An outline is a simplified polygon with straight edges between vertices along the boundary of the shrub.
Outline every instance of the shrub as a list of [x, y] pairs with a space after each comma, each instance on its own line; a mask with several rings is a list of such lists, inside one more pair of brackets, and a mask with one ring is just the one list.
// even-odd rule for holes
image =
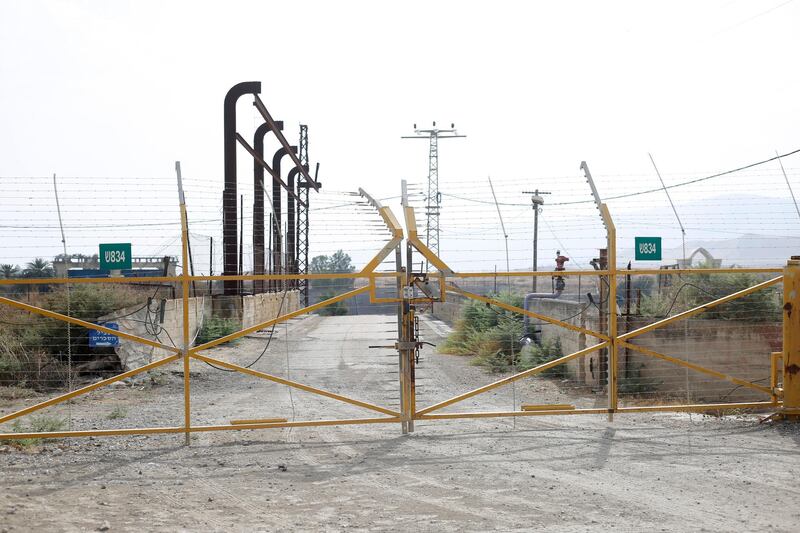
[[[134, 305], [143, 301], [145, 293], [132, 287], [123, 287], [108, 285], [91, 285], [86, 284], [72, 287], [69, 294], [70, 316], [94, 323], [102, 316], [111, 314], [120, 309]], [[62, 358], [67, 351], [67, 326], [70, 334], [73, 354], [88, 354], [88, 329], [58, 320], [38, 320], [28, 325], [16, 328], [15, 332], [21, 339], [23, 346], [28, 350], [33, 352], [42, 350], [51, 355]], [[67, 313], [67, 292], [64, 286], [47, 293], [33, 296], [34, 304], [49, 310], [61, 313]]]
[[[564, 356], [563, 351], [559, 338], [554, 340], [549, 339], [544, 339], [541, 345], [531, 344], [522, 348], [519, 357], [519, 370], [526, 370], [549, 362]], [[546, 370], [542, 374], [560, 378], [566, 376], [567, 369], [564, 363]]]
[[[339, 316], [348, 314], [349, 310], [345, 302], [343, 301], [339, 301], [319, 309], [317, 313], [322, 316]], [[320, 302], [334, 297], [338, 295], [334, 290], [329, 290], [320, 296]]]
[[[66, 363], [68, 353], [71, 349], [73, 363], [78, 365], [95, 356], [94, 350], [88, 348], [88, 329], [58, 320], [28, 316], [18, 313], [3, 313], [1, 317], [7, 323], [0, 323], [0, 385], [23, 387], [45, 390], [60, 387], [67, 383], [69, 375]], [[100, 316], [112, 314], [122, 308], [141, 303], [149, 293], [133, 287], [106, 285], [79, 285], [72, 287], [68, 295], [66, 287], [60, 286], [46, 293], [32, 292], [27, 296], [31, 304], [60, 313], [66, 313], [69, 296], [70, 316], [90, 322], [96, 322]]]
[[[649, 316], [662, 317], [694, 307], [753, 286], [765, 280], [763, 275], [741, 272], [718, 274], [694, 274], [675, 278], [674, 284], [656, 295], [642, 298], [642, 314]], [[773, 322], [781, 320], [781, 304], [772, 290], [761, 290], [708, 310], [701, 314], [699, 318], [723, 320], [746, 320], [750, 322]], [[707, 264], [702, 264], [697, 268], [708, 268]]]
[[197, 337], [196, 342], [197, 344], [201, 344], [212, 341], [239, 331], [239, 324], [237, 320], [220, 318], [210, 318], [205, 321]]
[[67, 365], [47, 354], [42, 349], [28, 349], [24, 347], [19, 337], [4, 330], [0, 330], [0, 386], [30, 387], [39, 390], [47, 390], [61, 387], [68, 382], [68, 369]]
[[[66, 420], [57, 416], [40, 415], [42, 416], [32, 417], [28, 426], [22, 424], [21, 420], [17, 419], [12, 426], [12, 431], [16, 433], [33, 433], [54, 432], [63, 430], [66, 426]], [[9, 439], [7, 442], [12, 445], [22, 448], [37, 444], [42, 440], [39, 438], [26, 438], [22, 439]]]
[[[514, 364], [521, 345], [519, 340], [522, 336], [522, 315], [476, 301], [471, 301], [463, 306], [461, 319], [457, 322], [453, 333], [440, 345], [439, 352], [448, 354], [474, 356], [474, 363], [485, 366], [494, 372], [506, 371]], [[506, 294], [493, 295], [493, 297], [510, 305], [521, 307], [523, 298], [517, 294]]]

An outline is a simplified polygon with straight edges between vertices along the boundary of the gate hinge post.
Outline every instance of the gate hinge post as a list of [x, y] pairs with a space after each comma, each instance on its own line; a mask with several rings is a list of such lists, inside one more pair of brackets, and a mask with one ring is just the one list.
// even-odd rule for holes
[[800, 418], [800, 256], [792, 256], [785, 266], [783, 280], [784, 295], [783, 318], [783, 407], [781, 411], [784, 417], [796, 419]]

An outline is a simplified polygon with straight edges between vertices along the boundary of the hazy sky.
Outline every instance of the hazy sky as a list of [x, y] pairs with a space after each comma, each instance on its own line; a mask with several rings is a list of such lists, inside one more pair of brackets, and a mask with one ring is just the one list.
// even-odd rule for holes
[[[422, 184], [427, 172], [426, 142], [400, 140], [413, 126], [453, 122], [466, 139], [442, 141], [440, 169], [444, 193], [492, 199], [484, 181], [491, 174], [506, 201], [528, 202], [518, 192], [535, 186], [563, 190], [561, 201], [585, 194], [578, 165], [588, 160], [603, 196], [658, 186], [647, 152], [652, 152], [668, 184], [735, 167], [800, 147], [797, 125], [800, 85], [796, 54], [800, 47], [800, 2], [779, 0], [679, 2], [326, 2], [72, 1], [50, 2], [0, 0], [0, 176], [132, 177], [174, 202], [174, 160], [181, 160], [187, 180], [208, 189], [207, 202], [193, 211], [214, 214], [222, 179], [222, 101], [228, 88], [239, 81], [261, 80], [263, 100], [275, 118], [285, 120], [287, 137], [295, 143], [298, 123], [309, 124], [311, 159], [321, 162], [321, 178], [327, 191], [351, 191], [361, 186], [379, 197], [397, 195], [402, 177]], [[770, 165], [769, 173], [744, 176], [675, 196], [679, 203], [725, 193], [789, 198], [778, 166]], [[238, 130], [248, 139], [260, 121], [247, 98], [240, 99]], [[241, 188], [252, 189], [251, 164], [242, 152], [240, 167]], [[666, 209], [661, 224], [672, 224], [664, 196], [642, 203]], [[796, 156], [784, 160], [792, 180], [799, 181]], [[82, 184], [97, 194], [110, 184], [91, 179]], [[558, 219], [595, 217], [589, 206]], [[469, 220], [468, 204], [452, 204], [451, 212]], [[451, 232], [470, 232], [454, 214]], [[26, 256], [4, 248], [5, 260]], [[772, 233], [798, 234], [785, 224]], [[519, 248], [520, 266], [528, 253]], [[25, 179], [12, 186], [24, 189]]]

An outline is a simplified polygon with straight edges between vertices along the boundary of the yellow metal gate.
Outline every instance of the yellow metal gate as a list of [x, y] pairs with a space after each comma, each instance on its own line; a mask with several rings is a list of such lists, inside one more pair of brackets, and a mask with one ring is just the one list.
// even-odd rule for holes
[[[415, 421], [467, 418], [593, 414], [608, 414], [645, 411], [703, 411], [718, 409], [772, 408], [793, 416], [800, 408], [800, 313], [792, 311], [800, 304], [800, 261], [790, 260], [785, 269], [702, 269], [703, 274], [736, 272], [773, 273], [776, 277], [626, 333], [619, 333], [615, 307], [618, 276], [636, 274], [664, 274], [655, 270], [617, 270], [615, 226], [606, 205], [601, 203], [600, 208], [607, 230], [608, 268], [604, 270], [512, 272], [497, 273], [457, 272], [425, 246], [418, 235], [414, 211], [406, 202], [403, 207], [407, 232], [404, 248], [404, 231], [391, 211], [361, 189], [361, 195], [378, 211], [392, 238], [360, 272], [347, 274], [192, 276], [185, 267], [181, 275], [141, 278], [64, 278], [0, 280], [0, 284], [17, 285], [160, 282], [181, 284], [183, 305], [183, 334], [180, 348], [128, 333], [122, 332], [9, 298], [0, 297], [0, 304], [90, 329], [117, 335], [130, 342], [167, 351], [169, 355], [141, 367], [60, 395], [0, 417], [1, 424], [67, 401], [132, 376], [178, 361], [183, 364], [183, 424], [176, 426], [97, 430], [3, 433], [0, 439], [75, 437], [118, 435], [181, 433], [188, 439], [192, 433], [214, 431], [356, 424], [399, 423], [404, 432], [413, 431]], [[221, 360], [204, 354], [207, 349], [361, 294], [369, 294], [371, 302], [396, 304], [398, 309], [398, 339], [392, 347], [399, 352], [400, 410], [396, 410]], [[597, 341], [592, 345], [559, 358], [430, 405], [417, 406], [415, 368], [415, 353], [421, 345], [413, 324], [419, 305], [446, 301], [448, 295], [458, 295], [582, 334]], [[745, 380], [636, 344], [637, 337], [780, 283], [784, 285], [784, 352], [769, 354], [772, 367], [770, 383], [765, 385]], [[189, 296], [192, 283], [220, 280], [307, 280], [353, 278], [365, 280], [365, 286], [193, 347], [189, 329]], [[224, 425], [194, 425], [191, 418], [192, 376], [190, 364], [194, 359], [230, 370], [349, 404], [370, 412], [372, 417], [291, 421], [283, 419], [244, 420]], [[597, 331], [515, 306], [459, 287], [459, 281], [490, 276], [524, 277], [594, 276], [608, 280], [608, 331]], [[540, 405], [508, 411], [441, 412], [444, 408], [531, 376], [603, 349], [608, 351], [607, 407], [575, 408], [562, 405]], [[624, 348], [764, 394], [764, 401], [699, 404], [620, 406], [618, 390], [619, 352]], [[186, 208], [183, 201], [180, 206], [183, 265], [188, 264], [188, 234]], [[417, 251], [437, 270], [432, 273], [411, 271], [412, 255]], [[396, 279], [396, 294], [391, 297], [379, 297], [377, 287], [380, 278]], [[395, 272], [376, 272], [377, 267], [393, 253], [397, 256]], [[669, 274], [696, 273], [696, 269], [679, 269]], [[403, 250], [407, 259], [403, 268]]]

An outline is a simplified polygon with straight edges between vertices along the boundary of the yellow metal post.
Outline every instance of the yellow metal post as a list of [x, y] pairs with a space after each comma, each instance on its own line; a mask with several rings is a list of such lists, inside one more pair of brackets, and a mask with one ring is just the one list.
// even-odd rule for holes
[[608, 266], [608, 317], [609, 354], [608, 363], [608, 404], [609, 410], [608, 417], [609, 421], [613, 421], [613, 413], [618, 409], [618, 361], [617, 300], [617, 266], [616, 243], [616, 230], [607, 205], [603, 203], [600, 207], [600, 211], [606, 226], [607, 232]]
[[800, 256], [792, 256], [785, 267], [783, 276], [784, 290], [783, 325], [783, 414], [788, 417], [797, 418], [800, 414]]
[[[414, 420], [416, 416], [416, 394], [415, 371], [415, 349], [412, 348], [407, 350], [408, 387], [409, 413], [408, 412], [409, 419], [408, 426], [409, 432], [414, 432]], [[413, 343], [418, 340], [415, 334], [415, 324], [416, 308], [412, 306], [408, 315], [409, 337]]]
[[398, 350], [400, 401], [401, 434], [407, 434], [409, 431], [409, 422], [410, 418], [408, 406], [408, 379], [406, 350], [402, 347], [402, 343], [408, 342], [406, 331], [408, 301], [403, 296], [408, 276], [406, 275], [402, 266], [402, 249], [399, 244], [396, 248], [396, 271], [403, 274], [402, 278], [398, 275], [397, 282], [398, 318], [398, 342], [397, 346]]
[[189, 290], [191, 279], [189, 268], [189, 256], [188, 251], [189, 241], [188, 224], [184, 193], [182, 185], [180, 163], [176, 160], [176, 170], [178, 182], [180, 208], [182, 252], [182, 273], [181, 277], [182, 289], [183, 317], [183, 348], [182, 352], [183, 358], [184, 388], [184, 418], [185, 444], [190, 445], [191, 418], [190, 413], [190, 339], [189, 316]]
[[410, 347], [414, 341], [414, 307], [410, 302], [409, 294], [404, 294], [411, 291], [413, 276], [413, 249], [411, 243], [407, 241], [406, 248], [407, 259], [406, 264], [406, 275], [403, 282], [402, 305], [401, 312], [402, 332], [398, 345], [400, 358], [401, 394], [401, 406], [402, 434], [414, 432], [415, 401], [414, 396], [415, 391], [414, 382], [414, 349]]

